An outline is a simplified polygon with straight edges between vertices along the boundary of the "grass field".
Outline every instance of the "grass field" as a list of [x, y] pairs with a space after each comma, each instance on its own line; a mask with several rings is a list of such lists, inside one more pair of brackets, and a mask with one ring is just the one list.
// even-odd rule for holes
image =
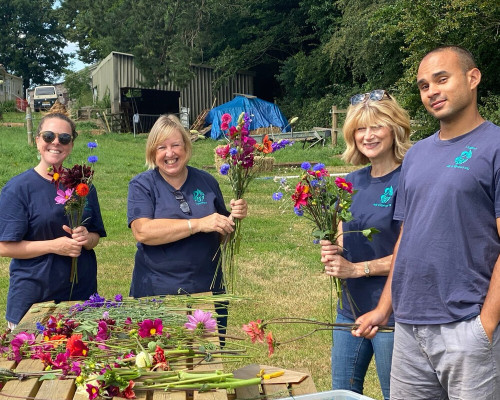
[[[237, 261], [239, 276], [236, 294], [252, 299], [230, 305], [229, 332], [241, 336], [241, 325], [251, 320], [290, 316], [312, 318], [324, 321], [329, 320], [329, 282], [319, 261], [319, 246], [312, 244], [311, 227], [307, 221], [296, 216], [291, 209], [283, 210], [270, 197], [279, 185], [271, 178], [278, 176], [298, 174], [292, 167], [283, 167], [264, 174], [250, 184], [248, 191], [249, 215], [243, 222], [243, 238]], [[128, 183], [133, 176], [145, 170], [144, 153], [147, 135], [117, 134], [91, 135], [92, 124], [87, 122], [77, 123], [79, 136], [67, 165], [85, 161], [88, 154], [86, 144], [90, 140], [98, 141], [97, 155], [99, 160], [95, 167], [94, 183], [98, 191], [102, 214], [108, 235], [97, 248], [99, 293], [107, 297], [120, 293], [128, 295], [135, 254], [135, 241], [127, 226], [126, 209]], [[330, 361], [331, 332], [325, 331], [316, 333], [305, 339], [281, 346], [271, 358], [267, 358], [267, 349], [265, 345], [249, 347], [248, 354], [253, 357], [247, 361], [293, 369], [309, 369], [319, 391], [331, 390]], [[27, 146], [26, 128], [19, 126], [0, 126], [0, 188], [13, 176], [37, 164], [37, 148]], [[299, 163], [303, 161], [324, 162], [331, 172], [353, 169], [343, 165], [338, 156], [342, 149], [342, 144], [335, 148], [329, 146], [304, 149], [300, 143], [275, 154], [276, 164]], [[195, 141], [191, 166], [205, 169], [218, 178], [227, 202], [230, 198], [230, 188], [226, 178], [219, 175], [214, 167], [214, 148], [219, 143], [209, 139]], [[301, 325], [273, 327], [273, 333], [279, 343], [304, 334], [309, 330]], [[8, 282], [9, 259], [0, 258], [0, 315], [4, 316]], [[373, 364], [365, 381], [365, 395], [378, 399], [382, 398]], [[2, 122], [24, 122], [24, 114], [6, 113]], [[0, 321], [1, 328], [6, 322]]]

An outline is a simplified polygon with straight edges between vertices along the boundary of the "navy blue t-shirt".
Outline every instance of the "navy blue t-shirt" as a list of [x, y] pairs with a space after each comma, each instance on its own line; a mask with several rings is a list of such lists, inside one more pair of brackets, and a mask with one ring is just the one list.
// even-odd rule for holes
[[[344, 222], [342, 227], [344, 232], [361, 230], [373, 227], [381, 232], [374, 235], [371, 242], [360, 233], [346, 233], [343, 237], [344, 257], [351, 262], [355, 263], [382, 258], [392, 254], [400, 232], [400, 222], [393, 220], [394, 208], [401, 168], [400, 166], [385, 176], [371, 177], [371, 165], [346, 175], [346, 181], [353, 183], [353, 189], [358, 190], [353, 196], [351, 208], [353, 220], [349, 222]], [[387, 276], [372, 276], [353, 279], [346, 279], [347, 286], [352, 297], [355, 309], [355, 317], [353, 314], [345, 290], [343, 294], [343, 308], [340, 310], [340, 302], [337, 311], [341, 314], [352, 319], [374, 309], [377, 305], [387, 279]], [[394, 324], [392, 315], [388, 324]]]
[[[68, 218], [64, 213], [64, 205], [55, 204], [56, 189], [54, 184], [40, 176], [33, 168], [11, 179], [4, 187], [0, 195], [0, 241], [31, 241], [50, 240], [69, 235], [62, 229], [62, 225], [68, 225]], [[29, 259], [12, 259], [10, 266], [10, 279], [7, 306], [6, 319], [16, 325], [34, 303], [52, 300], [59, 301], [69, 300], [71, 285], [70, 281], [71, 257], [63, 256], [52, 253]], [[94, 251], [82, 249], [77, 265], [78, 281], [74, 286], [71, 300], [85, 300], [97, 291], [97, 263]], [[102, 237], [106, 237], [95, 187], [91, 187], [83, 217], [84, 223], [89, 232], [96, 232]]]
[[440, 140], [439, 133], [418, 142], [408, 151], [403, 162], [399, 192], [394, 217], [399, 220], [404, 220], [404, 227], [393, 272], [392, 293], [394, 313], [397, 322], [413, 324], [442, 324], [468, 319], [479, 314], [488, 290], [494, 266], [500, 253], [500, 241], [495, 220], [500, 217], [500, 128], [487, 120], [469, 133], [450, 140]]
[[[216, 232], [204, 233], [200, 232], [175, 242], [159, 245], [149, 245], [138, 243], [130, 292], [130, 296], [137, 297], [206, 292], [210, 289], [216, 270], [220, 240], [220, 235]], [[157, 169], [146, 171], [133, 178], [129, 183], [128, 204], [128, 225], [137, 218], [195, 219], [205, 217], [214, 213], [229, 215], [218, 183], [214, 177], [207, 172], [188, 166], [188, 177], [180, 189], [191, 210], [191, 215], [184, 214], [173, 193], [175, 189], [161, 176]], [[213, 291], [220, 291], [221, 274], [219, 275]]]

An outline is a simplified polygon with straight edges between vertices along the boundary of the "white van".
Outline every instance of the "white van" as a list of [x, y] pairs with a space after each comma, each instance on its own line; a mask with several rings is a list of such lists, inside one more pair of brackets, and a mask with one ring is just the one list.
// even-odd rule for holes
[[48, 86], [39, 86], [35, 87], [33, 94], [34, 100], [34, 110], [37, 112], [41, 110], [47, 110], [51, 108], [58, 98], [55, 86], [51, 86], [47, 85]]

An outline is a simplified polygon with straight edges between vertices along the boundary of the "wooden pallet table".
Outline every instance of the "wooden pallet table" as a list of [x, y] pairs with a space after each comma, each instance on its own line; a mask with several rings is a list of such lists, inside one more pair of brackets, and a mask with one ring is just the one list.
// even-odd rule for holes
[[[0, 391], [0, 400], [17, 400], [21, 399], [34, 400], [88, 400], [88, 394], [84, 392], [78, 392], [74, 379], [52, 380], [39, 381], [37, 377], [19, 380], [9, 380]], [[136, 399], [143, 400], [228, 400], [227, 390], [220, 389], [201, 393], [196, 391], [190, 392], [183, 391], [171, 392], [166, 392], [162, 390], [141, 391], [136, 392]], [[53, 303], [34, 304], [17, 326], [15, 333], [26, 331], [35, 332], [37, 322], [46, 323], [49, 317], [57, 312], [57, 306]], [[18, 364], [14, 361], [0, 361], [0, 368], [13, 369], [18, 373], [23, 372], [43, 372], [43, 363], [39, 360], [23, 359]], [[211, 363], [198, 365], [193, 370], [199, 371], [222, 370], [222, 363]], [[199, 308], [213, 312], [213, 303]], [[218, 342], [218, 337], [214, 337], [210, 340]], [[112, 400], [119, 400], [115, 396]]]

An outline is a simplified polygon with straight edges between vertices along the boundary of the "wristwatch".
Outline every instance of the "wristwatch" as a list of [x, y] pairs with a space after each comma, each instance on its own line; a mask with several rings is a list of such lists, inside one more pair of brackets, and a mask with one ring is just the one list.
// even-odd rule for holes
[[368, 263], [366, 260], [364, 263], [364, 269], [365, 277], [370, 277], [370, 270], [368, 264]]

